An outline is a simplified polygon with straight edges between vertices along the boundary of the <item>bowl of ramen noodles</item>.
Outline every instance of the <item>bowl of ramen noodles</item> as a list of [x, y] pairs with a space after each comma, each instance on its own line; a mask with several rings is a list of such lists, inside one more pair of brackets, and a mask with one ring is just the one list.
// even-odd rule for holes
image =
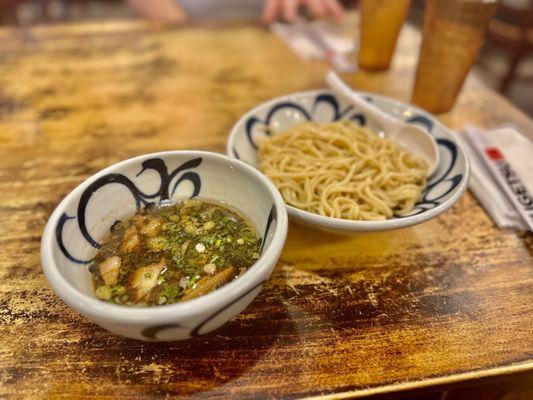
[[256, 169], [238, 160], [220, 154], [198, 151], [172, 151], [145, 155], [117, 163], [91, 176], [63, 199], [49, 219], [41, 241], [41, 261], [46, 278], [57, 295], [78, 312], [110, 332], [137, 339], [151, 341], [180, 340], [212, 331], [240, 312], [257, 296], [278, 260], [287, 235], [288, 217], [283, 199], [273, 183]]
[[243, 116], [233, 128], [227, 143], [227, 154], [257, 168], [271, 180], [282, 194], [291, 219], [301, 224], [336, 233], [346, 233], [395, 229], [416, 225], [438, 216], [457, 202], [466, 190], [470, 171], [468, 159], [451, 132], [430, 114], [414, 106], [402, 103], [386, 97], [368, 93], [360, 93], [365, 99], [395, 117], [420, 126], [434, 137], [438, 145], [440, 160], [435, 172], [428, 177], [428, 162], [388, 138], [379, 123], [330, 91], [319, 90], [283, 96], [259, 105]]

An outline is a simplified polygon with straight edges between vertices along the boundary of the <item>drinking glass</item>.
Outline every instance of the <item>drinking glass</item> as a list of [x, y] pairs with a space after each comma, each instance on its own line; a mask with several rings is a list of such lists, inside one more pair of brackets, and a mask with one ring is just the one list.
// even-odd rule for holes
[[431, 112], [440, 113], [449, 111], [453, 106], [465, 79], [478, 54], [484, 39], [485, 30], [497, 7], [498, 0], [427, 0], [424, 15], [423, 37], [418, 64], [412, 98], [413, 103]]
[[410, 0], [361, 0], [360, 5], [361, 16], [360, 27], [360, 46], [358, 58], [359, 67], [364, 70], [375, 71], [385, 70], [389, 68], [392, 56], [393, 55], [399, 33], [410, 5]]

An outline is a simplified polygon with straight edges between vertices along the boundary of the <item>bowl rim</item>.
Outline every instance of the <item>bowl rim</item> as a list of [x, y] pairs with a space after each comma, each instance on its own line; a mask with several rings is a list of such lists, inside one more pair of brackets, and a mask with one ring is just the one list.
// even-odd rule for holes
[[[262, 280], [261, 275], [277, 261], [285, 243], [288, 229], [288, 218], [283, 198], [275, 186], [258, 170], [241, 161], [222, 154], [205, 151], [187, 150], [176, 150], [144, 154], [115, 163], [101, 170], [87, 178], [64, 197], [54, 210], [49, 218], [44, 230], [40, 247], [41, 265], [46, 278], [54, 291], [65, 302], [84, 315], [107, 321], [143, 324], [144, 323], [178, 322], [179, 319], [193, 317], [217, 308], [229, 302], [224, 300], [244, 295]], [[134, 163], [140, 162], [148, 158], [157, 157], [203, 157], [218, 160], [235, 167], [239, 173], [249, 174], [270, 193], [277, 213], [276, 226], [272, 234], [272, 240], [269, 246], [261, 256], [243, 276], [234, 280], [212, 292], [186, 302], [154, 307], [130, 307], [108, 303], [83, 293], [67, 280], [60, 271], [54, 259], [53, 252], [55, 237], [55, 229], [59, 219], [65, 208], [74, 198], [81, 191], [94, 181], [103, 175]]]
[[[346, 231], [379, 231], [403, 228], [419, 224], [435, 217], [452, 207], [462, 196], [467, 188], [470, 177], [470, 162], [466, 153], [454, 136], [453, 132], [449, 129], [430, 113], [414, 105], [385, 96], [373, 93], [355, 90], [360, 95], [385, 101], [401, 109], [410, 109], [426, 117], [436, 126], [443, 130], [453, 142], [465, 161], [464, 176], [455, 193], [446, 201], [431, 209], [415, 215], [398, 218], [375, 221], [366, 221], [350, 220], [324, 216], [301, 210], [285, 203], [289, 216], [298, 221], [328, 229]], [[319, 94], [331, 94], [338, 97], [331, 89], [316, 89], [307, 91], [296, 92], [274, 98], [258, 104], [241, 116], [231, 129], [226, 144], [226, 154], [230, 157], [237, 159], [233, 150], [235, 141], [239, 130], [250, 116], [256, 114], [258, 110], [281, 101], [285, 101], [297, 97], [315, 96]]]

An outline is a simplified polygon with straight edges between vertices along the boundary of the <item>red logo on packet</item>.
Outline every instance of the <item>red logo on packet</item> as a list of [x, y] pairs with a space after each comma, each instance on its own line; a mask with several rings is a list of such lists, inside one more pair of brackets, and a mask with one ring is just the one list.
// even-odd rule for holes
[[485, 151], [488, 157], [491, 159], [496, 161], [504, 159], [504, 157], [500, 150], [494, 147], [488, 147], [490, 148], [486, 148]]

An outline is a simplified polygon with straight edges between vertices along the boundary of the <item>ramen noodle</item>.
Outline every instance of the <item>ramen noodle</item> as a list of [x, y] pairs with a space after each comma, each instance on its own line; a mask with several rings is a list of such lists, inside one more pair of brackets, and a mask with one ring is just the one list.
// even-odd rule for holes
[[286, 203], [299, 209], [324, 216], [352, 220], [381, 220], [403, 215], [411, 210], [420, 198], [425, 185], [429, 167], [426, 162], [414, 156], [391, 140], [380, 137], [369, 129], [348, 121], [340, 121], [335, 123], [322, 124], [314, 122], [303, 122], [282, 133], [269, 137], [264, 137], [259, 144], [259, 167], [274, 183], [280, 191]]

